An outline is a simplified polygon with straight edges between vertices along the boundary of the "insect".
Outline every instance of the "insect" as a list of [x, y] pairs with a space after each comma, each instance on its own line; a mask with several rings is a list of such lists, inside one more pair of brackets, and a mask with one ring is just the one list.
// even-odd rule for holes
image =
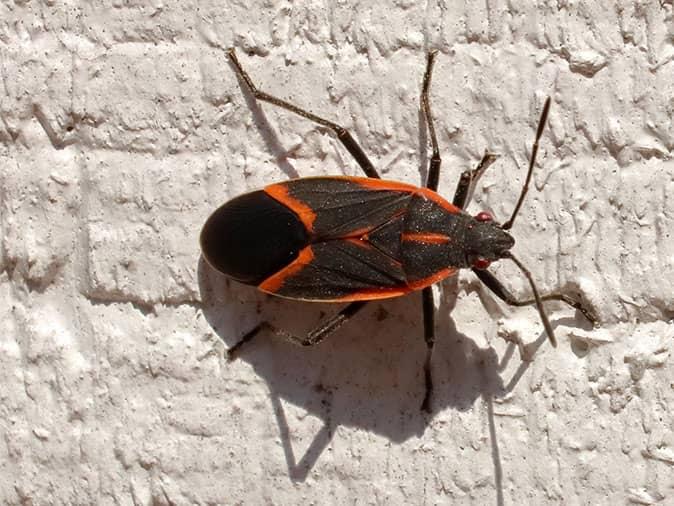
[[[263, 189], [239, 196], [221, 206], [206, 221], [200, 237], [203, 256], [213, 268], [234, 279], [276, 296], [306, 301], [346, 303], [345, 307], [303, 336], [296, 336], [262, 321], [227, 352], [232, 360], [243, 345], [264, 330], [273, 332], [301, 345], [316, 345], [361, 310], [369, 301], [401, 296], [417, 290], [421, 292], [424, 334], [427, 350], [424, 367], [425, 393], [421, 408], [429, 413], [433, 387], [430, 362], [435, 338], [432, 285], [464, 268], [470, 268], [493, 293], [509, 305], [520, 306], [535, 304], [550, 342], [556, 347], [555, 336], [543, 306], [545, 300], [561, 301], [578, 310], [593, 323], [594, 316], [571, 296], [556, 292], [540, 295], [530, 273], [511, 251], [516, 241], [509, 233], [528, 189], [541, 137], [550, 107], [550, 97], [545, 102], [533, 144], [526, 179], [510, 220], [500, 225], [484, 210], [473, 217], [465, 212], [472, 185], [496, 158], [487, 152], [475, 169], [463, 172], [451, 203], [436, 193], [441, 162], [430, 106], [429, 91], [436, 52], [428, 52], [421, 94], [421, 106], [432, 147], [426, 186], [422, 187], [382, 179], [359, 145], [345, 128], [258, 89], [241, 65], [234, 50], [230, 48], [228, 55], [240, 79], [256, 99], [265, 101], [299, 115], [333, 131], [364, 172], [365, 177], [338, 176], [301, 178], [269, 185]], [[530, 298], [517, 298], [487, 269], [492, 261], [510, 259], [528, 279], [532, 294]]]

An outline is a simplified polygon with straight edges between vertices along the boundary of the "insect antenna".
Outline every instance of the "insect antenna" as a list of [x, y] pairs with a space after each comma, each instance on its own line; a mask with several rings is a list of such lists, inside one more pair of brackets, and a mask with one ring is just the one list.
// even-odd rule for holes
[[553, 347], [557, 347], [557, 342], [551, 325], [543, 307], [542, 300], [539, 294], [531, 274], [527, 268], [509, 251], [504, 255], [513, 261], [519, 268], [527, 278], [530, 284], [538, 311], [547, 335]]
[[501, 228], [508, 231], [512, 226], [515, 218], [520, 209], [528, 189], [532, 175], [539, 146], [539, 141], [542, 135], [547, 119], [551, 101], [550, 96], [546, 100], [539, 122], [534, 143], [532, 149], [528, 171], [525, 182], [522, 189], [517, 203], [511, 217], [507, 222], [503, 224]]

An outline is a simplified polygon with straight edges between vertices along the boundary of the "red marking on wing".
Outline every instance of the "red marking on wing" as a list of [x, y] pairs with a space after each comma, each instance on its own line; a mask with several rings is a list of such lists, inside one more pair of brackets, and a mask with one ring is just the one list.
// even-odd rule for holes
[[369, 189], [383, 191], [398, 191], [410, 193], [417, 193], [421, 188], [413, 185], [401, 182], [395, 181], [377, 179], [361, 177], [347, 177], [345, 178], [364, 187]]
[[368, 178], [349, 177], [349, 179], [359, 184], [364, 187], [374, 190], [382, 190], [399, 191], [422, 195], [429, 200], [433, 201], [452, 214], [458, 214], [461, 210], [449, 202], [437, 193], [427, 188], [419, 187], [404, 183], [399, 182]]
[[349, 232], [345, 239], [357, 239], [368, 240], [368, 234], [372, 231], [374, 227], [366, 227]]
[[442, 270], [441, 270], [432, 275], [427, 277], [413, 282], [408, 283], [409, 291], [419, 290], [426, 287], [436, 283], [456, 273], [458, 269], [454, 268], [447, 268]]
[[447, 211], [452, 214], [458, 214], [462, 211], [460, 209], [449, 202], [437, 193], [429, 189], [425, 188], [419, 188], [417, 191], [428, 199], [433, 201], [439, 205]]
[[[458, 269], [452, 268], [446, 268], [426, 278], [395, 287], [388, 287], [379, 289], [374, 288], [366, 290], [361, 290], [350, 294], [342, 298], [334, 300], [334, 302], [349, 302], [363, 300], [374, 300], [398, 297], [407, 294], [411, 292], [420, 290], [428, 286], [435, 284], [456, 273]], [[331, 301], [322, 301], [326, 303]]]
[[286, 278], [287, 278], [297, 273], [307, 265], [314, 259], [314, 255], [310, 245], [303, 249], [295, 260], [284, 268], [266, 279], [257, 288], [268, 293], [273, 294], [281, 288]]
[[367, 241], [367, 236], [365, 235], [360, 235], [362, 236], [349, 237], [345, 239], [343, 239], [344, 241], [355, 245], [359, 247], [370, 249], [374, 247]]
[[313, 231], [313, 224], [316, 218], [316, 213], [305, 203], [290, 196], [288, 188], [282, 183], [267, 186], [264, 190], [270, 196], [296, 213], [309, 232]]
[[[388, 287], [379, 289], [375, 288], [355, 292], [341, 298], [336, 299], [331, 302], [347, 302], [386, 299], [398, 297], [406, 294], [412, 291], [412, 289], [404, 285], [397, 287]], [[322, 301], [326, 303], [331, 301]]]

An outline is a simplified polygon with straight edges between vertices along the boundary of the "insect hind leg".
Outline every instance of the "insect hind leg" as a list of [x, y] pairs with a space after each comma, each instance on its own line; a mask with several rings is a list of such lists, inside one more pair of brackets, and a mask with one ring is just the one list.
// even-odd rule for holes
[[425, 413], [431, 413], [430, 403], [433, 390], [431, 367], [432, 349], [433, 351], [435, 337], [434, 320], [434, 313], [435, 311], [432, 291], [432, 287], [425, 287], [422, 292], [422, 300], [423, 318], [424, 334], [427, 350], [424, 366], [425, 389], [425, 393], [421, 408]]
[[[536, 302], [534, 298], [520, 299], [515, 296], [492, 274], [489, 271], [477, 269], [472, 270], [482, 282], [499, 298], [509, 305], [519, 307], [529, 305], [534, 305]], [[551, 292], [540, 296], [541, 300], [555, 300], [560, 301], [581, 312], [588, 321], [594, 325], [597, 321], [596, 316], [580, 302], [573, 298], [565, 294], [557, 292]]]

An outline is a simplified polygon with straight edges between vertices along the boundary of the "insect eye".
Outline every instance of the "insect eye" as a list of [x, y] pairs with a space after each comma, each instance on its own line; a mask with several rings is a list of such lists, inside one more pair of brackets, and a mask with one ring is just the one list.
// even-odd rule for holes
[[482, 211], [475, 215], [475, 219], [478, 221], [483, 222], [493, 221], [493, 217], [490, 213], [485, 211]]
[[491, 261], [481, 257], [477, 257], [473, 262], [473, 267], [480, 270], [483, 270], [489, 267], [491, 263]]

